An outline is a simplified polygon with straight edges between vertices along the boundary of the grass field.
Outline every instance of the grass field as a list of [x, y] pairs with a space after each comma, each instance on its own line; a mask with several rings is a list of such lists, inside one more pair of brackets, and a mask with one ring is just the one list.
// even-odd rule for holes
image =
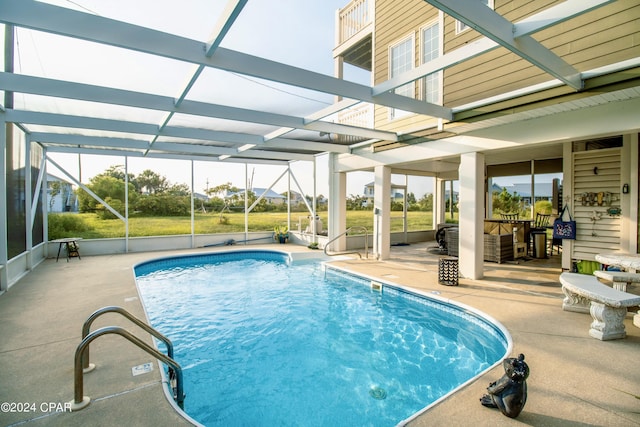
[[[49, 228], [49, 239], [73, 236], [87, 239], [125, 237], [125, 223], [118, 219], [112, 219], [108, 220], [100, 219], [94, 214], [76, 214], [69, 213], [50, 215]], [[191, 234], [191, 217], [131, 217], [129, 221], [129, 237]], [[207, 234], [244, 232], [244, 213], [224, 213], [222, 222], [218, 213], [197, 213], [194, 218], [195, 234]], [[272, 231], [275, 225], [287, 225], [287, 212], [264, 212], [262, 213], [249, 213], [248, 218], [248, 232]], [[432, 212], [408, 212], [407, 222], [409, 231], [426, 230], [432, 229]], [[358, 226], [365, 226], [371, 233], [373, 230], [373, 215], [371, 211], [347, 211], [347, 227]], [[302, 218], [302, 230], [309, 224], [306, 214], [296, 212], [291, 214], [291, 230], [298, 230], [298, 218]], [[401, 212], [392, 212], [391, 232], [403, 231]], [[327, 212], [321, 212], [320, 217], [327, 228]]]

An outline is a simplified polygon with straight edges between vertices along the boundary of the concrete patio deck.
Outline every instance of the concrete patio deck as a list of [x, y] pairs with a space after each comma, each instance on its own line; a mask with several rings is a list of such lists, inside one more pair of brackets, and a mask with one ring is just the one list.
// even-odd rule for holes
[[[410, 426], [456, 425], [461, 426], [529, 425], [534, 426], [640, 426], [640, 328], [633, 326], [630, 314], [625, 320], [626, 339], [603, 342], [589, 337], [588, 330], [592, 318], [588, 315], [561, 311], [562, 295], [558, 277], [560, 273], [559, 258], [499, 264], [486, 263], [484, 280], [461, 280], [457, 288], [437, 284], [437, 255], [427, 250], [433, 243], [393, 247], [389, 261], [359, 260], [339, 261], [335, 263], [364, 274], [427, 292], [437, 291], [443, 297], [477, 308], [501, 322], [511, 333], [514, 343], [513, 354], [524, 353], [531, 370], [527, 405], [517, 419], [509, 419], [498, 411], [482, 407], [478, 401], [489, 383], [502, 376], [502, 367], [495, 368], [414, 420]], [[117, 305], [144, 319], [144, 311], [138, 298], [131, 266], [142, 261], [168, 255], [231, 249], [227, 247], [202, 249], [197, 251], [161, 252], [103, 256], [83, 256], [82, 260], [47, 260], [0, 297], [0, 402], [14, 402], [14, 407], [0, 407], [0, 426], [112, 426], [167, 426], [190, 425], [188, 421], [178, 415], [164, 394], [157, 363], [154, 358], [120, 337], [109, 335], [96, 340], [91, 346], [91, 361], [97, 365], [96, 371], [84, 376], [84, 394], [92, 398], [91, 405], [78, 412], [57, 412], [73, 399], [73, 356], [80, 339], [82, 324], [93, 311], [104, 306]], [[92, 329], [108, 325], [121, 325], [151, 343], [150, 337], [125, 319], [108, 313], [95, 322]], [[134, 377], [130, 368], [153, 361], [153, 372]], [[306, 251], [304, 247], [266, 245], [270, 249]], [[640, 293], [639, 287], [630, 287], [629, 292]], [[310, 420], [310, 425], [318, 425], [318, 420]]]

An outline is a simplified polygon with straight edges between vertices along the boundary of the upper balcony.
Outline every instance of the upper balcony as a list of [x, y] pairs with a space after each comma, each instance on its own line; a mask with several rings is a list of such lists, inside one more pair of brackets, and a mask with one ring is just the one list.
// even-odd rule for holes
[[345, 63], [370, 71], [372, 66], [372, 54], [373, 14], [374, 0], [352, 0], [347, 6], [337, 11], [336, 16], [336, 46], [333, 51], [333, 58], [342, 57]]

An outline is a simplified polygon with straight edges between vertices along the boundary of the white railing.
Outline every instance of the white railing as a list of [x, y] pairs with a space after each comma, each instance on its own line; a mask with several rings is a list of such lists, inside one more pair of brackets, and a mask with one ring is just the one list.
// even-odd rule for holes
[[357, 33], [372, 21], [372, 15], [370, 9], [370, 0], [353, 0], [344, 8], [339, 11], [339, 43], [342, 43]]
[[[348, 125], [371, 129], [374, 127], [373, 106], [370, 104], [360, 104], [353, 107], [339, 112], [337, 118], [338, 123]], [[355, 143], [362, 141], [363, 138], [346, 135], [340, 135], [340, 142]]]
[[342, 111], [338, 113], [338, 123], [343, 124], [369, 128], [373, 128], [373, 109], [371, 104], [360, 104], [356, 106]]

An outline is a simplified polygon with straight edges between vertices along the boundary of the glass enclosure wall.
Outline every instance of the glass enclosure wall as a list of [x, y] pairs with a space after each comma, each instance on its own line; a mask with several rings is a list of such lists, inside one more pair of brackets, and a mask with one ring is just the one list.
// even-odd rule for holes
[[6, 157], [6, 198], [8, 245], [8, 258], [10, 259], [22, 253], [26, 250], [26, 191], [25, 187], [26, 183], [26, 145], [25, 134], [14, 126], [8, 124], [7, 129], [12, 129], [11, 134], [12, 137], [7, 138]]
[[[11, 134], [7, 141], [6, 154], [6, 207], [8, 242], [7, 249], [8, 259], [14, 258], [27, 250], [27, 228], [33, 223], [31, 247], [36, 246], [44, 241], [43, 208], [41, 195], [36, 193], [38, 189], [38, 180], [44, 151], [38, 143], [30, 143], [30, 150], [27, 150], [27, 144], [25, 134], [17, 127], [8, 124], [7, 129]], [[36, 209], [30, 212], [34, 219], [27, 218], [27, 203], [31, 203]], [[30, 188], [28, 188], [27, 172], [30, 176]], [[27, 156], [29, 156], [29, 164], [27, 164]]]

